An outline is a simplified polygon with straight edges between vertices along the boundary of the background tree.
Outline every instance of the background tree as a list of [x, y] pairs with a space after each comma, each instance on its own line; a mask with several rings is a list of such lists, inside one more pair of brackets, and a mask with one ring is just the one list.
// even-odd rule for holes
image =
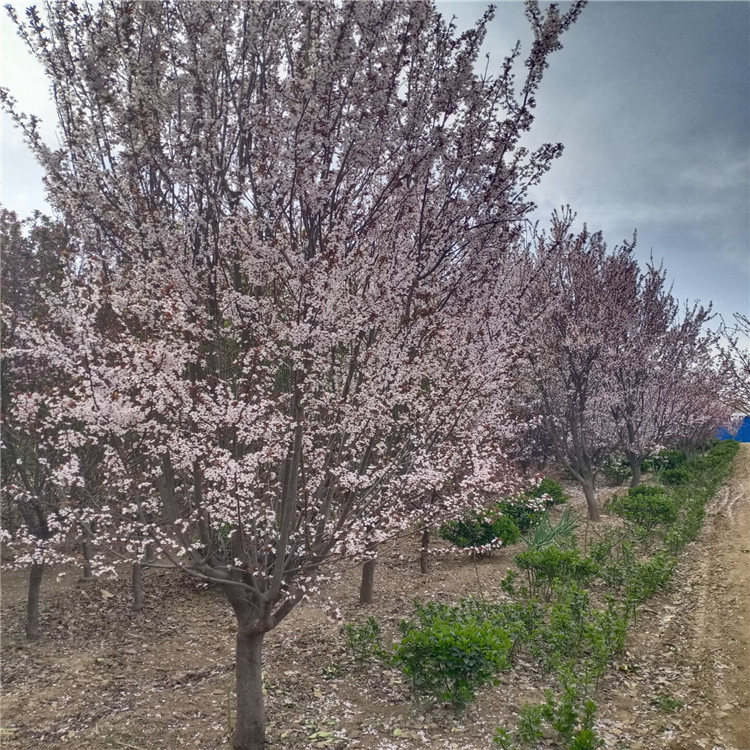
[[750, 347], [750, 318], [739, 313], [734, 316], [734, 325], [723, 325], [722, 330], [722, 358], [725, 370], [730, 379], [734, 405], [735, 409], [746, 414], [750, 414]]
[[[543, 174], [562, 147], [546, 145], [531, 155], [517, 143], [531, 124], [534, 97], [550, 54], [584, 5], [579, 1], [566, 13], [526, 6], [535, 37], [521, 86], [514, 87], [512, 52], [499, 79], [477, 78], [473, 70], [491, 13], [459, 37], [428, 2], [175, 4], [47, 5], [44, 19], [32, 8], [21, 31], [53, 82], [64, 146], [55, 152], [43, 145], [33, 119], [24, 118], [6, 92], [3, 98], [46, 170], [50, 199], [70, 227], [77, 254], [62, 290], [49, 301], [54, 329], [31, 325], [24, 331], [24, 354], [65, 371], [69, 383], [26, 419], [41, 421], [66, 446], [89, 440], [101, 447], [109, 501], [99, 508], [64, 508], [60, 520], [83, 527], [106, 550], [138, 560], [153, 543], [162, 562], [222, 586], [237, 617], [237, 749], [264, 746], [261, 658], [263, 637], [315, 588], [320, 564], [331, 557], [363, 557], [382, 539], [450, 507], [411, 501], [450, 483], [453, 510], [492, 489], [502, 490], [506, 407], [501, 395], [514, 341], [504, 310], [503, 255], [528, 207], [524, 191]], [[80, 466], [72, 449], [57, 460], [53, 473], [62, 492], [81, 486]]]
[[619, 434], [620, 446], [628, 461], [631, 471], [631, 487], [640, 484], [642, 463], [659, 446], [665, 444], [683, 420], [685, 408], [683, 382], [691, 376], [691, 371], [706, 364], [716, 339], [704, 329], [711, 317], [711, 310], [698, 305], [685, 309], [681, 316], [679, 304], [665, 284], [666, 272], [651, 265], [639, 277], [637, 284], [632, 290], [634, 298], [628, 308], [630, 316], [624, 316], [617, 334], [619, 350], [612, 372], [616, 395], [612, 410]]
[[534, 408], [553, 455], [581, 484], [586, 498], [590, 520], [599, 520], [600, 514], [595, 492], [597, 474], [603, 463], [616, 450], [618, 435], [611, 414], [617, 400], [611, 373], [618, 356], [624, 322], [632, 315], [639, 271], [630, 245], [624, 245], [609, 253], [600, 233], [590, 233], [585, 227], [578, 235], [570, 232], [575, 215], [568, 209], [553, 215], [550, 232], [537, 237], [530, 271], [531, 277], [522, 307], [522, 321], [526, 321], [525, 340], [520, 375], [529, 408]]
[[51, 289], [59, 283], [63, 265], [63, 258], [67, 242], [63, 229], [38, 213], [24, 225], [13, 212], [0, 208], [0, 239], [3, 261], [0, 267], [0, 283], [3, 295], [0, 333], [3, 356], [0, 362], [2, 429], [3, 534], [6, 544], [14, 550], [14, 564], [29, 566], [29, 583], [26, 618], [26, 635], [31, 641], [39, 638], [39, 612], [40, 592], [45, 566], [59, 560], [54, 541], [60, 541], [56, 513], [64, 499], [55, 486], [49, 467], [50, 451], [33, 431], [24, 428], [19, 422], [14, 406], [23, 409], [25, 402], [18, 403], [19, 389], [32, 389], [41, 397], [54, 389], [59, 382], [59, 373], [53, 369], [29, 367], [19, 361], [11, 363], [5, 354], [17, 344], [19, 327], [32, 321], [43, 321], [46, 313], [44, 301], [38, 294], [40, 278]]

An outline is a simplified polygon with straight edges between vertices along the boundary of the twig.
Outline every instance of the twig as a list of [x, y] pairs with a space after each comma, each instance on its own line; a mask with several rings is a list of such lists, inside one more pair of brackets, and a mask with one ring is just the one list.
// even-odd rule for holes
[[110, 740], [120, 747], [126, 748], [129, 750], [146, 750], [144, 748], [126, 743], [120, 741], [115, 739]]
[[485, 599], [478, 571], [478, 568], [476, 560], [476, 556], [472, 554], [472, 559], [477, 580], [480, 596], [483, 603], [485, 603]]

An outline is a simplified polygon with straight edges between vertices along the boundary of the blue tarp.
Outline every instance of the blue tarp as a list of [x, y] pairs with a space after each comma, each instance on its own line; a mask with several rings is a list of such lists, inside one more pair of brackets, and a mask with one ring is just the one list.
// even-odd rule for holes
[[745, 416], [742, 420], [739, 427], [734, 434], [732, 434], [724, 428], [719, 428], [717, 431], [716, 437], [723, 440], [726, 439], [732, 439], [737, 441], [750, 443], [750, 416]]

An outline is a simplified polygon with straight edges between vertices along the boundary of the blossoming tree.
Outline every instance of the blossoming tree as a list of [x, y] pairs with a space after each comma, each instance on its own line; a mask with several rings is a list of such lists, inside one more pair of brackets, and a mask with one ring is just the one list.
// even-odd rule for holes
[[685, 384], [698, 372], [705, 372], [710, 363], [716, 337], [705, 328], [711, 317], [711, 310], [697, 304], [680, 311], [680, 305], [666, 286], [666, 275], [663, 269], [650, 266], [640, 274], [636, 284], [631, 288], [633, 296], [632, 303], [624, 312], [619, 329], [610, 333], [618, 339], [618, 355], [613, 362], [612, 375], [615, 399], [611, 410], [618, 429], [620, 446], [631, 467], [631, 487], [640, 484], [642, 462], [659, 446], [668, 443], [684, 423], [689, 406]]
[[521, 85], [514, 87], [514, 51], [497, 78], [479, 77], [473, 71], [492, 11], [461, 36], [426, 2], [260, 3], [141, 3], [89, 5], [48, 4], [44, 18], [31, 9], [20, 29], [52, 80], [64, 145], [50, 150], [7, 92], [2, 95], [44, 167], [51, 202], [69, 225], [74, 244], [64, 285], [48, 301], [52, 326], [28, 324], [13, 355], [18, 361], [48, 363], [70, 376], [54, 393], [19, 395], [17, 415], [58, 447], [52, 473], [60, 492], [72, 491], [82, 482], [79, 452], [84, 445], [100, 445], [107, 492], [85, 504], [59, 508], [60, 533], [84, 530], [96, 544], [103, 570], [115, 555], [137, 563], [153, 546], [159, 561], [222, 587], [238, 619], [236, 749], [265, 746], [261, 670], [262, 638], [315, 588], [321, 563], [340, 557], [364, 559], [378, 542], [420, 521], [435, 522], [491, 491], [508, 489], [500, 445], [509, 430], [504, 391], [517, 342], [507, 313], [513, 302], [506, 279], [505, 255], [527, 210], [526, 188], [540, 178], [562, 147], [546, 145], [531, 154], [517, 142], [531, 124], [534, 98], [549, 56], [584, 4], [577, 1], [566, 13], [526, 6], [535, 37]]
[[736, 312], [733, 324], [723, 326], [722, 355], [725, 371], [730, 381], [733, 394], [734, 408], [746, 414], [750, 414], [750, 320], [748, 316]]
[[591, 233], [585, 228], [576, 235], [571, 230], [575, 215], [568, 209], [553, 215], [550, 231], [537, 236], [528, 285], [522, 308], [522, 322], [526, 329], [526, 340], [520, 366], [520, 379], [528, 401], [527, 408], [536, 410], [541, 428], [552, 454], [580, 482], [586, 498], [590, 520], [599, 520], [600, 512], [595, 493], [596, 477], [603, 463], [616, 450], [618, 435], [612, 412], [617, 400], [612, 380], [612, 369], [619, 355], [620, 333], [633, 305], [639, 270], [630, 245], [624, 245], [608, 252], [601, 233]]

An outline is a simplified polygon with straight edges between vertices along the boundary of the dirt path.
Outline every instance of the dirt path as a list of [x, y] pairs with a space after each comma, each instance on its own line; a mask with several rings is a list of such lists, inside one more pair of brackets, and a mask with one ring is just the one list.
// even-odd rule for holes
[[[650, 749], [691, 750], [750, 750], [750, 444], [743, 444], [735, 460], [733, 477], [711, 501], [702, 533], [684, 556], [675, 579], [679, 582], [672, 592], [648, 604], [635, 626], [626, 661], [605, 688], [612, 701], [601, 713], [602, 722], [610, 722], [630, 750]], [[603, 695], [599, 703], [606, 707], [607, 701]]]

